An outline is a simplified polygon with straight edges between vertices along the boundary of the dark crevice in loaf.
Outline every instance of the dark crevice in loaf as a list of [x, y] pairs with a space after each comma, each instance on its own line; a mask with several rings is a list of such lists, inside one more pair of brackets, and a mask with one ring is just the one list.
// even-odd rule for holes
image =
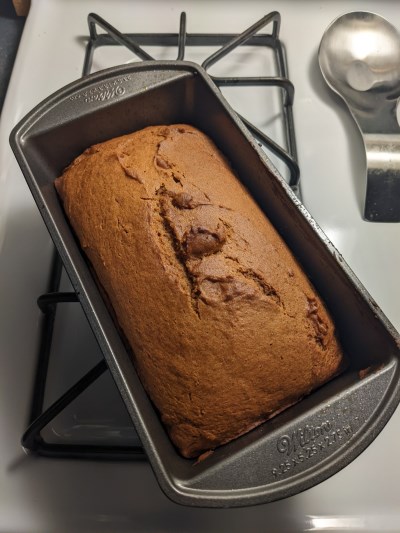
[[123, 145], [118, 147], [115, 153], [115, 156], [124, 172], [128, 177], [134, 179], [139, 183], [143, 185], [143, 181], [139, 175], [136, 169], [131, 167], [127, 161], [129, 157], [129, 151], [124, 151], [125, 145]]
[[317, 344], [324, 350], [326, 350], [327, 340], [327, 335], [329, 331], [329, 327], [327, 323], [323, 320], [318, 312], [318, 303], [316, 298], [311, 298], [306, 296], [308, 304], [307, 314], [307, 318], [310, 320], [312, 325], [315, 332], [314, 339]]
[[[181, 243], [177, 238], [173, 229], [166, 215], [165, 208], [165, 204], [161, 198], [159, 205], [159, 213], [161, 216], [163, 226], [167, 234], [170, 238], [177, 260], [182, 266], [190, 287], [191, 293], [191, 299], [192, 307], [198, 317], [200, 318], [200, 313], [198, 305], [198, 300], [200, 293], [196, 278], [190, 271], [186, 263], [186, 255]], [[163, 195], [166, 187], [163, 185], [158, 189], [157, 194]]]
[[165, 155], [160, 155], [160, 151], [162, 143], [169, 138], [168, 137], [169, 131], [165, 133], [162, 140], [157, 144], [156, 151], [154, 158], [154, 165], [157, 171], [162, 173], [163, 177], [171, 178], [175, 182], [173, 183], [179, 184], [183, 189], [183, 180], [185, 180], [185, 176], [176, 168], [176, 164], [168, 159]]
[[191, 182], [190, 181], [190, 185], [200, 191], [201, 193], [206, 199], [210, 204], [211, 206], [211, 199], [209, 195], [205, 192], [198, 186], [195, 183]]
[[[166, 170], [171, 168], [171, 165], [163, 158], [157, 154], [154, 159], [154, 160], [156, 167], [161, 169]], [[160, 144], [159, 142], [158, 149]]]
[[238, 258], [236, 257], [225, 255], [225, 259], [230, 260], [228, 261], [232, 261], [234, 262], [240, 266], [241, 266], [241, 264]]
[[179, 183], [183, 188], [183, 186], [182, 182], [180, 178], [175, 175], [177, 174], [172, 173], [172, 178], [175, 183]]
[[210, 203], [205, 203], [199, 202], [194, 200], [192, 196], [187, 194], [187, 193], [182, 192], [184, 193], [179, 193], [174, 195], [173, 201], [173, 205], [181, 209], [192, 209], [203, 206], [212, 206], [212, 204]]
[[226, 240], [225, 234], [218, 230], [221, 228], [217, 228], [214, 233], [206, 228], [199, 226], [193, 226], [184, 234], [182, 243], [186, 258], [186, 260], [192, 258], [201, 258], [205, 256], [217, 253], [222, 250], [222, 248]]
[[267, 296], [270, 301], [271, 299], [275, 305], [276, 303], [290, 318], [294, 318], [287, 313], [286, 313], [284, 303], [278, 293], [261, 275], [257, 273], [253, 270], [248, 268], [244, 268], [242, 264], [236, 256], [225, 255], [225, 259], [232, 262], [238, 266], [236, 271], [238, 275], [250, 280], [254, 282], [263, 295]]
[[251, 269], [246, 269], [240, 268], [239, 271], [244, 277], [251, 279], [258, 284], [261, 289], [266, 296], [271, 299], [277, 304], [283, 308], [283, 303], [278, 292], [273, 286], [266, 282], [264, 278], [258, 273]]
[[218, 304], [222, 302], [226, 303], [234, 299], [239, 299], [253, 300], [257, 298], [255, 290], [250, 286], [248, 282], [244, 282], [233, 276], [220, 277], [208, 276], [201, 280], [201, 293], [200, 297], [204, 303], [211, 305]]

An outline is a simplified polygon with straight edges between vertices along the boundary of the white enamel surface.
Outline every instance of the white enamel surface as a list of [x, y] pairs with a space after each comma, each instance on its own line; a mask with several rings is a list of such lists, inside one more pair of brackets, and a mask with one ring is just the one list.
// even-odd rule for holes
[[[200, 2], [194, 1], [147, 2], [92, 0], [33, 0], [0, 122], [0, 505], [0, 532], [158, 531], [162, 532], [197, 531], [400, 531], [400, 460], [398, 454], [400, 431], [400, 413], [399, 409], [372, 445], [354, 462], [329, 480], [295, 497], [255, 508], [228, 510], [201, 510], [180, 507], [170, 502], [161, 492], [148, 465], [63, 461], [25, 457], [18, 443], [27, 420], [38, 336], [39, 313], [34, 300], [46, 287], [51, 247], [49, 238], [8, 144], [8, 136], [13, 126], [30, 109], [53, 91], [80, 76], [83, 60], [83, 45], [79, 37], [87, 34], [86, 15], [95, 11], [125, 32], [176, 32], [180, 10], [188, 12], [188, 32], [239, 32], [270, 11], [277, 9], [282, 13], [281, 37], [287, 48], [290, 77], [296, 88], [294, 112], [305, 205], [331, 239], [395, 326], [400, 329], [400, 285], [398, 281], [400, 258], [400, 224], [372, 224], [361, 220], [365, 164], [357, 128], [341, 103], [326, 87], [318, 70], [317, 51], [322, 34], [333, 19], [350, 10], [377, 11], [400, 29], [398, 2], [394, 1], [371, 2], [263, 1]], [[258, 121], [257, 112], [249, 98], [249, 111]]]

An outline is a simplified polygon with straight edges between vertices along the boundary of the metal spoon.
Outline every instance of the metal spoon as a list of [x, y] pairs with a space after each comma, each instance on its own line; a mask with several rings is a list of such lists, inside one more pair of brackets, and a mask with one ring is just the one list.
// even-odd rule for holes
[[400, 222], [400, 129], [396, 115], [397, 101], [400, 95], [400, 35], [390, 23], [379, 15], [367, 12], [352, 12], [337, 18], [327, 29], [322, 38], [319, 51], [319, 62], [322, 73], [329, 87], [344, 99], [361, 132], [365, 146], [367, 161], [367, 182], [364, 218], [371, 221], [392, 222]]

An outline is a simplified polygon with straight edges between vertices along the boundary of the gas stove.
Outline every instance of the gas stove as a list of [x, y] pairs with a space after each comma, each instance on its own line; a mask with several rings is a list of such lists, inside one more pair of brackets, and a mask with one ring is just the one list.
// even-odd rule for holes
[[[29, 428], [24, 434], [22, 444], [26, 450], [46, 456], [93, 458], [137, 459], [143, 457], [143, 450], [131, 422], [126, 421], [126, 408], [114, 409], [122, 403], [114, 394], [115, 388], [109, 375], [96, 384], [108, 368], [95, 345], [88, 349], [85, 339], [92, 338], [79, 305], [69, 306], [65, 304], [79, 301], [72, 289], [64, 290], [67, 282], [59, 255], [55, 253], [50, 274], [48, 292], [39, 297], [38, 304], [43, 314]], [[88, 75], [95, 69], [104, 68], [112, 57], [112, 64], [119, 64], [127, 50], [135, 59], [130, 58], [127, 63], [140, 59], [150, 61], [155, 59], [142, 46], [151, 47], [156, 56], [172, 47], [181, 61], [186, 55], [200, 57], [205, 70], [223, 60], [224, 70], [211, 76], [214, 82], [224, 92], [228, 86], [234, 88], [233, 96], [240, 92], [242, 101], [252, 97], [253, 105], [260, 110], [256, 125], [244, 117], [242, 119], [260, 144], [281, 168], [293, 190], [300, 196], [299, 175], [293, 117], [293, 86], [288, 77], [285, 50], [279, 38], [281, 19], [279, 12], [269, 13], [239, 35], [195, 33], [188, 33], [186, 27], [186, 13], [180, 15], [179, 33], [123, 34], [100, 16], [93, 14], [88, 15], [88, 32], [90, 36], [86, 45], [83, 75]], [[107, 85], [94, 92], [89, 91], [83, 95], [87, 103], [96, 99], [109, 99], [117, 97], [124, 90], [123, 85], [111, 86]], [[79, 381], [66, 390], [67, 376], [93, 358], [98, 361], [92, 369], [82, 375]], [[96, 398], [106, 398], [111, 395], [105, 404], [112, 409], [109, 413]], [[50, 401], [58, 386], [60, 391], [55, 402]], [[73, 344], [65, 333], [74, 330]], [[285, 145], [285, 149], [272, 139], [278, 137]], [[270, 76], [252, 76], [266, 70]], [[253, 98], [256, 89], [263, 89], [257, 98]], [[87, 396], [86, 391], [92, 394], [94, 401], [89, 402]], [[213, 46], [219, 48], [207, 57]], [[251, 113], [251, 106], [247, 105], [245, 113]], [[80, 354], [76, 361], [72, 354]], [[263, 33], [269, 25], [269, 33]], [[91, 389], [96, 382], [95, 393]], [[96, 406], [101, 408], [96, 415]], [[88, 404], [92, 410], [88, 414]], [[98, 28], [106, 31], [99, 33]]]
[[[267, 523], [271, 531], [328, 530], [395, 530], [400, 521], [396, 482], [400, 468], [395, 452], [399, 429], [399, 409], [371, 446], [349, 466], [317, 487], [291, 498], [260, 507], [237, 510], [194, 510], [176, 506], [163, 496], [146, 461], [139, 461], [140, 443], [110, 375], [105, 372], [44, 427], [41, 434], [53, 459], [24, 456], [19, 443], [30, 419], [46, 408], [103, 359], [79, 306], [71, 295], [57, 308], [47, 373], [36, 374], [38, 343], [50, 342], [41, 336], [43, 317], [36, 305], [37, 296], [53, 291], [54, 276], [61, 275], [59, 290], [64, 294], [72, 292], [66, 276], [53, 264], [53, 247], [9, 147], [8, 134], [17, 121], [37, 103], [58, 88], [79, 77], [84, 65], [93, 72], [110, 66], [137, 60], [128, 49], [104, 41], [87, 52], [88, 31], [87, 14], [95, 11], [124, 34], [135, 34], [148, 55], [161, 59], [175, 58], [181, 49], [171, 45], [177, 40], [180, 11], [187, 11], [186, 58], [201, 64], [224, 44], [218, 34], [237, 35], [276, 7], [282, 15], [280, 34], [287, 57], [288, 74], [296, 89], [293, 115], [285, 116], [286, 93], [265, 84], [242, 87], [221, 83], [222, 92], [234, 108], [254, 125], [256, 130], [273, 139], [290, 152], [289, 166], [272, 152], [273, 161], [285, 177], [296, 186], [296, 146], [290, 132], [294, 122], [301, 173], [301, 191], [304, 204], [325, 231], [396, 328], [400, 329], [399, 287], [396, 278], [400, 257], [398, 224], [369, 224], [361, 219], [365, 175], [362, 144], [355, 126], [341, 103], [324, 85], [316, 58], [319, 41], [327, 25], [339, 14], [352, 9], [377, 10], [373, 4], [331, 2], [317, 7], [313, 2], [281, 2], [276, 6], [255, 1], [244, 4], [216, 2], [122, 2], [44, 0], [32, 2], [1, 119], [0, 128], [0, 239], [1, 327], [0, 340], [2, 364], [0, 418], [9, 431], [1, 433], [1, 480], [8, 488], [0, 504], [0, 528], [5, 531], [113, 531], [144, 530], [177, 531], [190, 529], [194, 531], [240, 531], [252, 524], [252, 531], [264, 530]], [[276, 66], [273, 49], [254, 42], [238, 49], [208, 70], [216, 78], [282, 76]], [[90, 461], [91, 454], [78, 453], [87, 460], [60, 459], [78, 447], [78, 451], [104, 450], [108, 461]], [[395, 22], [395, 2], [380, 2], [379, 13]], [[48, 296], [41, 299], [42, 310], [55, 303]], [[161, 43], [150, 39], [149, 35], [162, 35]], [[110, 461], [123, 456], [127, 462]], [[195, 35], [209, 38], [200, 42]], [[117, 446], [122, 454], [113, 455]]]

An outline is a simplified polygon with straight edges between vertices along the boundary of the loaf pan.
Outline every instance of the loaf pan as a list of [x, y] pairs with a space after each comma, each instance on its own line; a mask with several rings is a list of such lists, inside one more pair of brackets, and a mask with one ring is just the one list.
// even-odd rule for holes
[[[11, 133], [11, 146], [60, 255], [131, 417], [162, 489], [175, 502], [195, 506], [229, 507], [268, 502], [295, 494], [320, 482], [340, 470], [364, 450], [378, 434], [392, 414], [400, 399], [399, 372], [400, 341], [399, 336], [337, 251], [287, 185], [202, 68], [187, 62], [152, 61], [108, 69], [74, 82], [48, 98], [25, 117]], [[92, 276], [89, 267], [65, 216], [53, 184], [54, 180], [72, 160], [90, 145], [152, 125], [188, 122], [208, 134], [228, 158], [241, 180], [280, 233], [325, 301], [335, 321], [341, 342], [351, 363], [345, 372], [291, 408], [247, 434], [215, 450], [213, 454], [197, 464], [180, 456], [172, 444], [153, 406], [139, 380], [133, 365]]]

